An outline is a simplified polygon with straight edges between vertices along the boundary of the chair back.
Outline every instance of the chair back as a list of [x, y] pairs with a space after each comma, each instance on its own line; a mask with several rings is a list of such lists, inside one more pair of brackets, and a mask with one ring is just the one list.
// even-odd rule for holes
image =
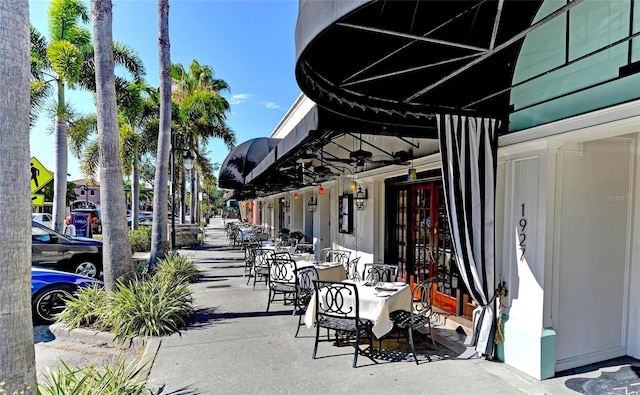
[[272, 287], [277, 284], [297, 284], [297, 266], [294, 260], [281, 254], [276, 254], [269, 266], [269, 286]]
[[314, 280], [319, 280], [319, 276], [317, 270], [314, 266], [308, 266], [297, 269], [296, 273], [297, 275], [297, 282], [295, 304], [297, 308], [305, 310], [310, 302], [315, 290], [314, 284]]
[[257, 245], [252, 244], [247, 246], [244, 251], [245, 258], [245, 262], [246, 266], [252, 266], [255, 260], [255, 250], [257, 247]]
[[316, 322], [322, 322], [327, 319], [346, 319], [350, 320], [354, 319], [357, 326], [359, 323], [359, 299], [357, 287], [351, 283], [324, 281], [317, 281], [313, 281], [315, 288], [315, 294]]
[[295, 247], [295, 252], [298, 253], [307, 253], [314, 254], [315, 252], [315, 245], [310, 243], [298, 243]]
[[254, 251], [255, 258], [254, 259], [256, 266], [269, 266], [275, 257], [275, 250], [268, 248], [255, 248]]
[[357, 269], [358, 264], [361, 257], [357, 257], [349, 261], [346, 268], [345, 273], [346, 279], [348, 280], [357, 281], [361, 281], [362, 279]]
[[433, 285], [436, 281], [438, 277], [433, 276], [416, 285], [413, 291], [413, 298], [411, 306], [411, 323], [413, 324], [416, 315], [422, 315], [420, 316], [430, 317], [433, 312], [432, 308], [433, 306], [432, 291]]
[[326, 262], [331, 262], [340, 263], [346, 268], [347, 264], [348, 264], [351, 252], [350, 251], [334, 250], [329, 250], [326, 255]]
[[378, 263], [366, 263], [364, 267], [362, 278], [364, 281], [371, 282], [395, 282], [397, 279], [398, 267], [397, 265]]

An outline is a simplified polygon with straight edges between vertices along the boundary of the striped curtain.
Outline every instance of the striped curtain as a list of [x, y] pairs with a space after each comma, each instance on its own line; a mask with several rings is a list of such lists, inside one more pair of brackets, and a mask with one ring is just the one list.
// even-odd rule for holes
[[495, 291], [495, 255], [494, 232], [496, 155], [498, 120], [442, 114], [438, 116], [438, 126], [445, 198], [452, 240], [460, 275], [468, 289], [471, 296], [478, 306], [473, 312], [473, 335], [472, 342], [477, 354], [492, 357], [494, 350], [494, 339], [496, 324], [493, 302]]

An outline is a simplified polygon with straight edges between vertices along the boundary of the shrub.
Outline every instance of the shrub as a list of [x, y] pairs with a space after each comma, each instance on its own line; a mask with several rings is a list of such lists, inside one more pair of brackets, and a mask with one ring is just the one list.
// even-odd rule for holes
[[129, 238], [130, 240], [132, 253], [137, 252], [145, 252], [151, 250], [151, 238], [152, 226], [141, 226], [135, 230], [129, 230]]
[[193, 282], [198, 279], [199, 274], [198, 270], [190, 259], [175, 252], [173, 252], [166, 255], [163, 259], [159, 260], [156, 266], [156, 277], [164, 279], [170, 282]]
[[73, 296], [69, 297], [66, 301], [66, 308], [57, 318], [58, 321], [64, 323], [67, 328], [72, 328], [93, 326], [94, 324], [99, 326], [98, 322], [103, 314], [108, 311], [108, 301], [105, 289], [95, 286], [82, 288]]
[[83, 289], [67, 300], [67, 307], [58, 317], [58, 321], [68, 328], [90, 326], [97, 329], [111, 332], [121, 341], [137, 336], [161, 336], [177, 332], [193, 314], [192, 295], [189, 282], [197, 279], [199, 272], [189, 258], [173, 253], [159, 261], [156, 267], [157, 271], [152, 275], [146, 274], [135, 280], [118, 282], [113, 294], [108, 295], [104, 289], [92, 288]]
[[138, 368], [134, 362], [128, 363], [121, 357], [115, 366], [106, 365], [101, 368], [91, 365], [79, 368], [72, 368], [61, 360], [61, 366], [53, 370], [47, 370], [42, 382], [38, 386], [38, 394], [45, 395], [73, 394], [84, 395], [92, 395], [96, 394], [107, 395], [135, 395], [142, 394], [145, 389], [147, 377], [150, 369], [150, 364], [146, 363]]
[[130, 281], [125, 283], [121, 282], [117, 284], [117, 290], [110, 298], [110, 306], [109, 313], [102, 316], [102, 321], [119, 339], [125, 339], [136, 336], [161, 336], [178, 332], [180, 327], [184, 326], [187, 320], [194, 312], [192, 305], [192, 294], [188, 283], [178, 283], [154, 276], [149, 280], [140, 282]]

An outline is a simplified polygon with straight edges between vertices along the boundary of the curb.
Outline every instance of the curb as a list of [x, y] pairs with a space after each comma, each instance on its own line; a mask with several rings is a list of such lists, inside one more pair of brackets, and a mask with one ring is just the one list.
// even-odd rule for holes
[[90, 344], [99, 345], [109, 344], [126, 349], [139, 350], [143, 351], [137, 366], [140, 368], [146, 364], [150, 364], [149, 369], [153, 366], [154, 361], [162, 342], [161, 338], [157, 337], [151, 337], [147, 338], [135, 337], [130, 339], [126, 342], [122, 342], [116, 339], [115, 335], [109, 332], [105, 332], [81, 328], [68, 329], [59, 323], [55, 323], [49, 326], [50, 332], [58, 339], [72, 341], [78, 341]]

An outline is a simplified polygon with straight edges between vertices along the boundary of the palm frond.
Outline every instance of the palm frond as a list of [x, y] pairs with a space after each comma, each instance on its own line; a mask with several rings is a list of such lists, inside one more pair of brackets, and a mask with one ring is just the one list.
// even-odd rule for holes
[[69, 120], [68, 137], [68, 143], [70, 151], [76, 158], [80, 159], [83, 155], [83, 150], [86, 145], [88, 145], [90, 136], [97, 134], [97, 116], [94, 114], [85, 116], [74, 120]]

